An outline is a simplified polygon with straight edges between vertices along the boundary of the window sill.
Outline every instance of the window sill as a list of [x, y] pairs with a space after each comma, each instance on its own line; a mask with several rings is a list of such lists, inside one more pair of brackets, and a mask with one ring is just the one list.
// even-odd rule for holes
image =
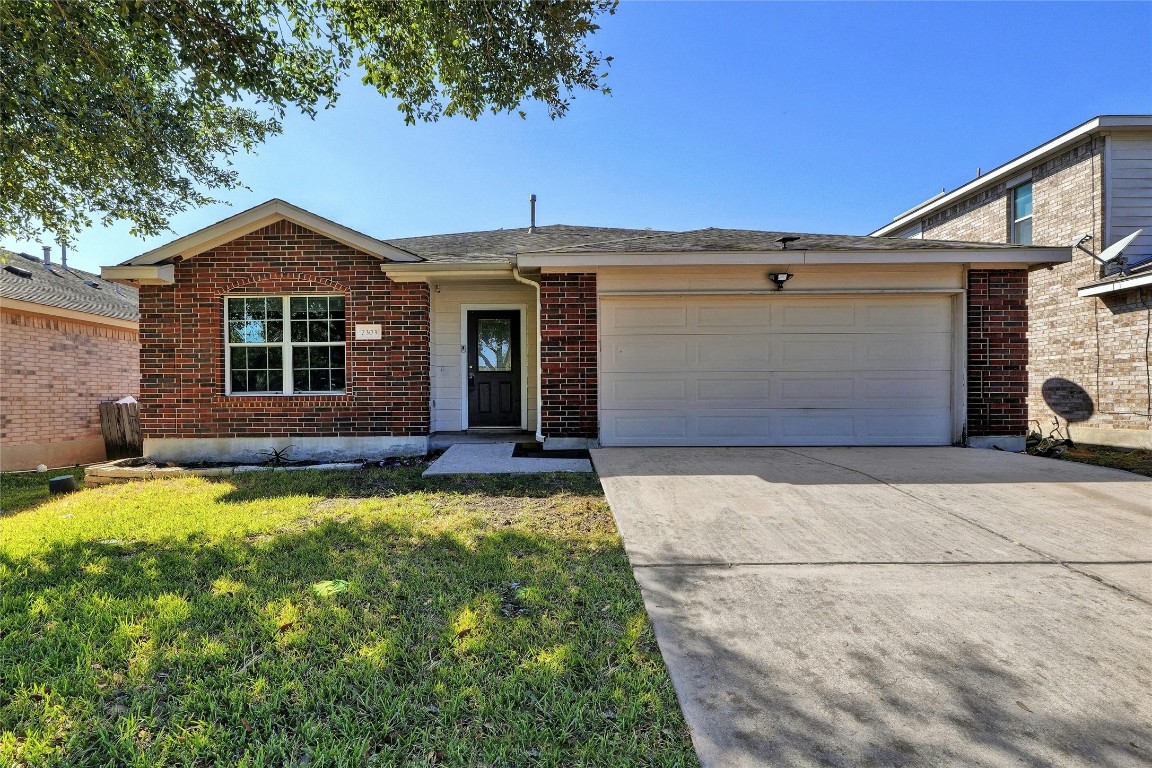
[[353, 398], [346, 392], [285, 394], [279, 393], [248, 393], [216, 394], [213, 398], [214, 403], [225, 406], [239, 407], [263, 405], [268, 406], [281, 406], [312, 403], [337, 404], [351, 403]]
[[251, 392], [225, 393], [219, 396], [228, 397], [237, 397], [244, 398], [257, 397], [280, 398], [313, 397], [343, 397], [347, 395], [347, 391], [333, 391], [329, 392], [302, 392], [285, 394], [280, 392]]

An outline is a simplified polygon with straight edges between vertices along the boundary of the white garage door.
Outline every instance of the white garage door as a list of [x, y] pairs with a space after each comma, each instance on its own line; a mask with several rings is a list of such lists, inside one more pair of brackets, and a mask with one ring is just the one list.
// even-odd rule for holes
[[603, 297], [601, 305], [601, 441], [605, 445], [943, 445], [951, 443], [952, 297], [941, 295], [902, 296], [780, 297]]

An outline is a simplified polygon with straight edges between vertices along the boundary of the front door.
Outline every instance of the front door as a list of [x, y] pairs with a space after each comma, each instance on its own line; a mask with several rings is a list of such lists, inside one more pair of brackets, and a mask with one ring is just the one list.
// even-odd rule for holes
[[467, 312], [467, 365], [468, 427], [521, 427], [521, 376], [520, 313], [515, 310], [480, 310]]

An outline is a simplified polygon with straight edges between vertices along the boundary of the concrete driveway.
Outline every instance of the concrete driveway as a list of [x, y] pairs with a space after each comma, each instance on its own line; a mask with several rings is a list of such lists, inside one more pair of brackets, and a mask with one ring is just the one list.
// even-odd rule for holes
[[1006, 453], [951, 448], [639, 449], [601, 449], [592, 452], [704, 766], [1152, 766], [1152, 480], [1118, 471]]

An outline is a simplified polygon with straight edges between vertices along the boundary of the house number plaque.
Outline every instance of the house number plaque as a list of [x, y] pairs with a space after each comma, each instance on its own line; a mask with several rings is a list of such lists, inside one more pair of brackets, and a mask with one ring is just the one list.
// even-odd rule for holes
[[355, 324], [355, 340], [380, 340], [382, 337], [382, 328], [380, 324]]

